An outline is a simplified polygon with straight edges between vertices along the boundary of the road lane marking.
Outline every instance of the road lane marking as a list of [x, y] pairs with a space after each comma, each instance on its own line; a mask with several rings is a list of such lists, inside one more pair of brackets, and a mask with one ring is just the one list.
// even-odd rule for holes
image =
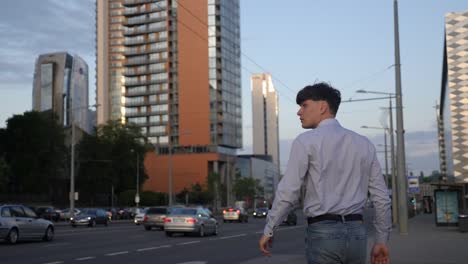
[[255, 234], [263, 234], [265, 232], [263, 231], [258, 231], [260, 232], [255, 232]]
[[74, 260], [81, 261], [93, 259], [97, 258], [93, 256], [88, 257], [77, 258]]
[[105, 254], [107, 256], [114, 256], [118, 255], [127, 254], [130, 252], [126, 251], [120, 251], [122, 252], [117, 252]]
[[188, 242], [187, 242], [176, 244], [178, 246], [183, 245], [187, 245], [191, 244], [200, 243], [200, 241], [190, 241]]
[[238, 234], [240, 235], [235, 235], [222, 237], [218, 238], [221, 240], [224, 239], [227, 239], [239, 237], [246, 236], [246, 234]]
[[61, 243], [55, 243], [47, 245], [42, 246], [45, 247], [51, 247], [60, 246], [72, 244], [67, 242], [63, 242]]
[[61, 261], [56, 261], [54, 262], [48, 262], [43, 264], [60, 264], [65, 262]]
[[169, 248], [172, 246], [170, 245], [161, 245], [163, 246], [151, 247], [138, 249], [135, 251], [139, 252], [153, 250], [164, 248]]

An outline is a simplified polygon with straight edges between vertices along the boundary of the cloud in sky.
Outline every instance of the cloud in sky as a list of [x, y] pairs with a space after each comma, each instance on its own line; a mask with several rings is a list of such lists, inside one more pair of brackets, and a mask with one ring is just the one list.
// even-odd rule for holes
[[43, 1], [34, 1], [19, 0], [15, 1], [5, 1], [0, 12], [2, 19], [0, 26], [0, 33], [3, 37], [0, 52], [0, 78], [2, 82], [2, 89], [7, 89], [11, 85], [25, 84], [23, 89], [31, 89], [35, 59], [42, 53], [65, 51], [78, 54], [85, 59], [90, 66], [94, 65], [94, 35], [88, 33], [94, 31], [95, 21], [95, 0], [73, 1], [59, 1], [55, 0]]

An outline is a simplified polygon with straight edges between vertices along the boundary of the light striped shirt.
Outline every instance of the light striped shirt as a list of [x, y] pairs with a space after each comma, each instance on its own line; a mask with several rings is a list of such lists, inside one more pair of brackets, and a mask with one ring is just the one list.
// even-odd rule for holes
[[376, 211], [374, 224], [376, 231], [376, 243], [387, 243], [391, 227], [390, 199], [388, 192], [376, 154], [375, 146], [365, 137], [342, 127], [336, 119], [330, 118], [321, 121], [317, 128], [303, 133], [293, 141], [289, 159], [285, 173], [278, 186], [272, 208], [267, 217], [267, 223], [264, 229], [265, 236], [273, 236], [274, 229], [281, 223], [293, 206], [297, 204], [300, 194], [301, 185], [305, 183], [304, 214], [307, 218], [328, 214], [346, 215], [351, 214], [362, 214], [366, 203], [369, 192]]

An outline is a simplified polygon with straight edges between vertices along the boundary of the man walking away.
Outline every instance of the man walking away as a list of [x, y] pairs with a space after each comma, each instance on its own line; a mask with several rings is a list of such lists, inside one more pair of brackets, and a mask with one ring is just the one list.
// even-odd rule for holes
[[341, 102], [341, 95], [338, 90], [325, 83], [320, 83], [304, 87], [297, 95], [296, 101], [300, 108], [297, 114], [304, 129], [312, 129], [301, 134], [293, 141], [286, 171], [278, 186], [272, 208], [267, 217], [267, 222], [259, 242], [260, 250], [269, 257], [267, 243], [271, 247], [276, 229], [299, 199], [301, 184], [305, 185], [304, 211], [308, 224], [306, 231], [306, 255], [309, 264], [316, 263], [365, 263], [367, 254], [367, 231], [363, 222], [363, 212], [369, 193], [376, 210], [375, 219], [376, 239], [371, 252], [371, 263], [376, 264], [389, 264], [389, 252], [387, 243], [391, 229], [390, 202], [387, 189], [373, 144], [365, 137], [342, 127], [335, 117]]

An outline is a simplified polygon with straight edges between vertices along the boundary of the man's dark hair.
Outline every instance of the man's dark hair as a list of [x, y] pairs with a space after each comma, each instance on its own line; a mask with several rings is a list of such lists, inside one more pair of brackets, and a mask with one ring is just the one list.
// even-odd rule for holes
[[340, 91], [334, 88], [330, 85], [326, 83], [322, 82], [321, 83], [317, 83], [313, 85], [308, 85], [298, 92], [296, 99], [296, 103], [299, 105], [305, 101], [310, 99], [314, 101], [320, 101], [322, 100], [327, 102], [330, 108], [330, 112], [335, 116], [337, 112], [341, 101], [341, 95]]

